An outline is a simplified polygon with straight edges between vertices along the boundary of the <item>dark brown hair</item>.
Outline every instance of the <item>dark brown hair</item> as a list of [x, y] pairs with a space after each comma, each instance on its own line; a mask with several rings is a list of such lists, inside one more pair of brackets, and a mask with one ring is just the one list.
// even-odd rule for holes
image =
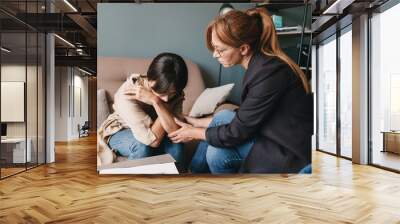
[[177, 54], [171, 53], [161, 53], [154, 58], [151, 63], [147, 72], [147, 76], [148, 80], [155, 81], [155, 85], [151, 88], [157, 93], [162, 94], [166, 93], [171, 87], [175, 87], [176, 92], [180, 95], [187, 84], [188, 76], [188, 70], [185, 62], [183, 58]]

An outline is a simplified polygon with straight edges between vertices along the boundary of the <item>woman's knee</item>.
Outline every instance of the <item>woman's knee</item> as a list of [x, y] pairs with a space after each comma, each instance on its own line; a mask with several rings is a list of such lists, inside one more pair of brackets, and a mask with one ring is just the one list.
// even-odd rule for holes
[[132, 143], [129, 150], [130, 150], [128, 157], [128, 159], [135, 159], [148, 157], [152, 155], [152, 151], [151, 147], [140, 142], [136, 140], [132, 142]]
[[217, 126], [230, 123], [233, 119], [235, 115], [235, 112], [230, 110], [224, 109], [215, 114], [213, 118], [211, 124], [210, 122], [210, 126]]
[[232, 119], [234, 117], [235, 113], [234, 111], [226, 109], [224, 109], [220, 111], [215, 114], [214, 117], [217, 118], [221, 119], [222, 118], [226, 118], [224, 119], [230, 118]]

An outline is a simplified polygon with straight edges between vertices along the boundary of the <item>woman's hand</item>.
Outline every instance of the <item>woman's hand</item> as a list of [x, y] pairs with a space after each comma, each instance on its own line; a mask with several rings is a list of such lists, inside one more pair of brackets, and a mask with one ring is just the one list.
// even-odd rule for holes
[[195, 127], [200, 127], [200, 119], [188, 116], [184, 116], [186, 121], [190, 124]]
[[182, 127], [181, 128], [173, 132], [172, 132], [168, 135], [172, 142], [177, 143], [183, 143], [191, 141], [195, 139], [199, 132], [200, 131], [199, 128], [195, 128], [190, 124], [185, 123], [175, 118], [175, 123]]
[[125, 96], [129, 99], [132, 100], [136, 100], [140, 101], [149, 105], [152, 105], [158, 101], [159, 99], [157, 96], [150, 91], [145, 88], [141, 86], [137, 86], [133, 88], [126, 88], [124, 91]]
[[185, 117], [186, 121], [190, 124], [194, 126], [194, 127], [207, 128], [212, 120], [213, 117], [211, 116], [206, 117], [202, 118], [197, 118], [186, 116]]

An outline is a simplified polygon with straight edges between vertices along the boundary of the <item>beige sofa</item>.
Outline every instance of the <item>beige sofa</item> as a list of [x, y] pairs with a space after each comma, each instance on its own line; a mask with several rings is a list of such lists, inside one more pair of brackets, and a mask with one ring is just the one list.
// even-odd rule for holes
[[[126, 80], [127, 76], [133, 73], [146, 73], [148, 67], [152, 59], [144, 58], [109, 57], [98, 57], [97, 62], [97, 89], [102, 89], [106, 90], [107, 98], [109, 104], [109, 108], [112, 108], [113, 96], [120, 86]], [[186, 88], [184, 89], [185, 97], [183, 104], [183, 113], [188, 114], [196, 100], [205, 89], [205, 86], [203, 78], [199, 68], [196, 64], [188, 60], [185, 60], [188, 68], [188, 82]], [[186, 164], [189, 163], [196, 147], [197, 143], [196, 142], [193, 142], [185, 144], [185, 152]], [[219, 106], [216, 111], [219, 111], [223, 109], [234, 109], [238, 106], [226, 103]], [[117, 158], [120, 160], [124, 158]]]

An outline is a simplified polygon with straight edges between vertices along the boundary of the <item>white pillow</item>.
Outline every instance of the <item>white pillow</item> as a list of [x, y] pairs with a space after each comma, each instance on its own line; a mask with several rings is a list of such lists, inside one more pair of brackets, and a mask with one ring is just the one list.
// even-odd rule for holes
[[232, 84], [228, 84], [218, 87], [205, 89], [202, 93], [196, 100], [189, 114], [189, 116], [194, 117], [199, 117], [213, 113], [219, 104], [221, 104], [228, 97], [230, 92], [234, 86], [233, 82]]
[[98, 89], [97, 92], [97, 128], [99, 128], [103, 122], [105, 120], [106, 120], [110, 113], [110, 109], [107, 101], [106, 92], [104, 89]]

